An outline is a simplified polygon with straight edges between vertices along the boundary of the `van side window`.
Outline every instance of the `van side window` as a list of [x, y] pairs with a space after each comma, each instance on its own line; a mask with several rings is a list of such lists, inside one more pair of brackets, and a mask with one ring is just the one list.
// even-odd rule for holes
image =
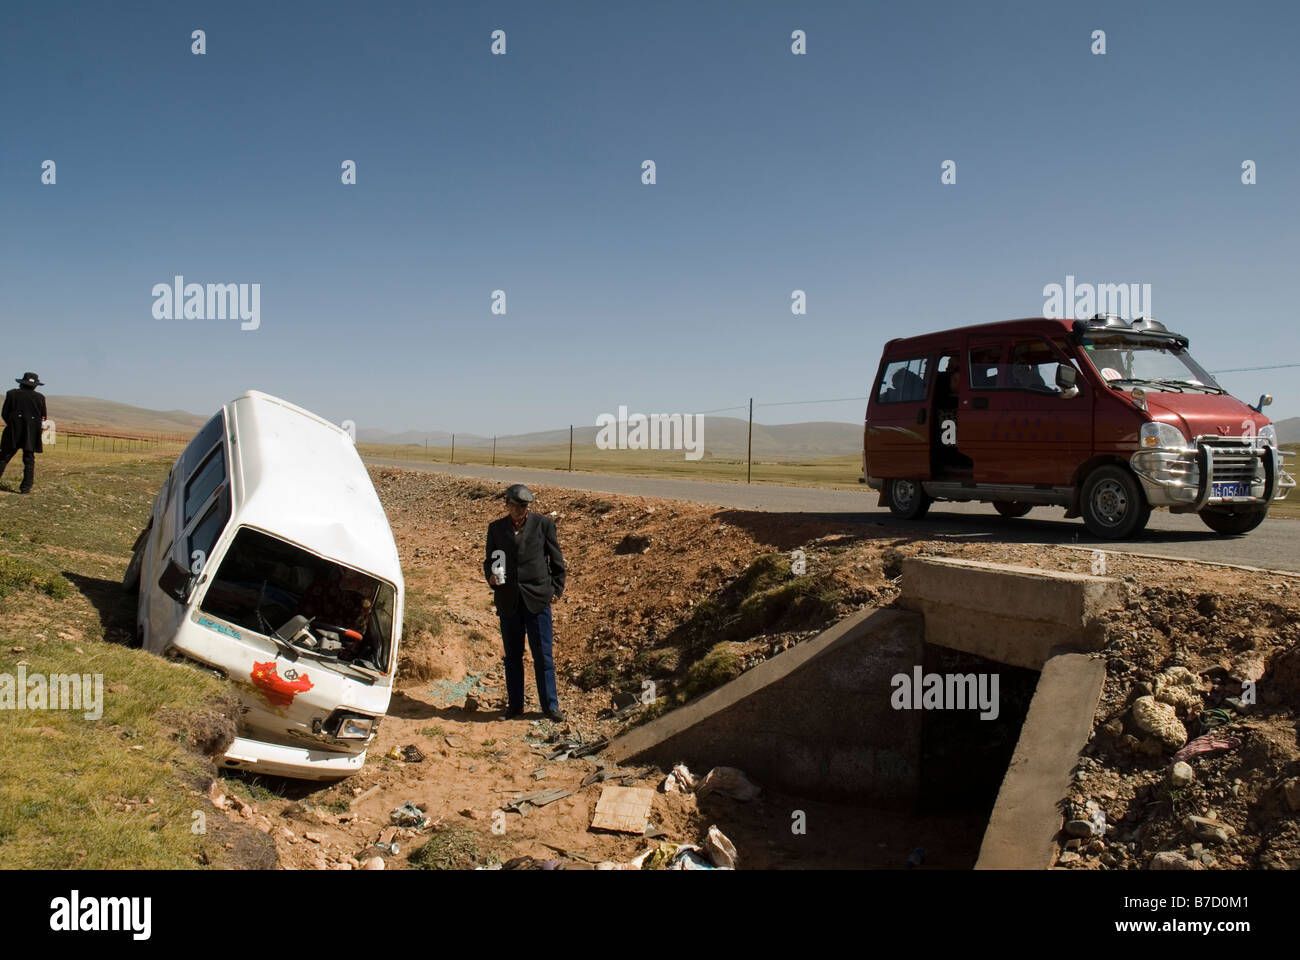
[[878, 387], [877, 400], [881, 403], [897, 403], [922, 401], [926, 399], [928, 374], [930, 361], [925, 357], [891, 362], [885, 368]]
[[187, 525], [196, 516], [225, 477], [224, 449], [218, 445], [190, 478], [185, 488], [183, 514], [183, 525]]
[[219, 412], [208, 421], [188, 444], [181, 458], [182, 469], [187, 477], [193, 474], [196, 468], [212, 448], [223, 438], [225, 426], [223, 413]]
[[970, 361], [969, 382], [972, 389], [992, 389], [998, 387], [1002, 369], [1003, 348], [1001, 344], [974, 347], [969, 351]]
[[230, 518], [230, 503], [228, 490], [223, 490], [220, 496], [203, 517], [190, 531], [187, 546], [187, 555], [191, 564], [197, 560], [199, 564], [198, 570], [191, 566], [191, 571], [197, 573], [202, 568]]
[[1055, 383], [1055, 374], [1059, 359], [1057, 355], [1045, 341], [1037, 339], [1015, 342], [1011, 348], [1007, 387], [1016, 389], [1055, 394], [1060, 392]]

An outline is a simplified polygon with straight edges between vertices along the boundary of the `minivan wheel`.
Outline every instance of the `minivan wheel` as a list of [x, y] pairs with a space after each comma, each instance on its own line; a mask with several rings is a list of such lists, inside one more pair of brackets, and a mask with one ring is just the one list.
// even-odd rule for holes
[[137, 549], [133, 554], [122, 580], [122, 589], [129, 593], [138, 593], [144, 549]]
[[1016, 518], [1025, 516], [1032, 508], [1032, 504], [1027, 504], [1009, 501], [996, 501], [993, 505], [1000, 515], [1007, 518]]
[[1082, 514], [1088, 530], [1095, 536], [1105, 539], [1125, 539], [1134, 535], [1144, 528], [1149, 518], [1151, 510], [1137, 480], [1129, 470], [1116, 465], [1106, 465], [1095, 470], [1088, 476], [1082, 491]]
[[918, 519], [926, 514], [932, 501], [917, 481], [904, 479], [887, 480], [886, 499], [891, 511], [896, 517], [906, 520]]
[[1198, 513], [1202, 520], [1215, 532], [1222, 535], [1239, 535], [1253, 530], [1264, 520], [1267, 513], [1267, 506], [1251, 508], [1236, 512], [1220, 510], [1205, 510]]

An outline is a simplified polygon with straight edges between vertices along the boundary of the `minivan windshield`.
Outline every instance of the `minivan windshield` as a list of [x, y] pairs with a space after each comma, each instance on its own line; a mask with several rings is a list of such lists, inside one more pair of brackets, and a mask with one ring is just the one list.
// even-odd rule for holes
[[1083, 351], [1104, 380], [1112, 387], [1121, 389], [1135, 385], [1158, 391], [1225, 393], [1208, 372], [1197, 363], [1183, 347], [1173, 342], [1143, 339], [1119, 335], [1111, 336], [1090, 334], [1083, 344]]
[[392, 584], [319, 556], [290, 543], [252, 528], [239, 528], [199, 607], [202, 611], [252, 631], [269, 636], [296, 616], [309, 618], [308, 634], [294, 644], [319, 656], [326, 663], [332, 661], [387, 673], [389, 668], [396, 591]]

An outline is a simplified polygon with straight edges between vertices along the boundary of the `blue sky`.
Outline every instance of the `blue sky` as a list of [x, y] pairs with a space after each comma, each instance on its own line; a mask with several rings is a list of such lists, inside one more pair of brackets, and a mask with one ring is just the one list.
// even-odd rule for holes
[[[1041, 314], [1045, 283], [1151, 283], [1154, 315], [1191, 337], [1193, 352], [1210, 370], [1300, 361], [1294, 276], [1300, 259], [1300, 120], [1293, 48], [1300, 17], [1296, 4], [830, 3], [50, 4], [0, 10], [0, 319], [12, 378], [36, 369], [54, 393], [100, 396], [149, 407], [207, 412], [249, 387], [266, 390], [358, 427], [510, 433], [593, 422], [602, 411], [698, 412], [758, 402], [863, 396], [885, 339], [951, 326]], [[261, 283], [261, 329], [241, 332], [237, 320], [155, 320], [151, 289], [179, 274], [194, 283]], [[1223, 377], [1238, 396], [1274, 393], [1274, 418], [1300, 415], [1298, 368]], [[863, 402], [759, 408], [760, 421], [861, 420]], [[793, 29], [807, 31], [808, 55], [790, 54]], [[793, 289], [807, 291], [808, 315], [790, 314]], [[490, 55], [490, 34], [506, 30], [507, 55]], [[1092, 30], [1106, 30], [1107, 55], [1090, 54]], [[506, 290], [508, 314], [491, 315], [492, 290]], [[344, 159], [357, 162], [357, 185], [339, 183]], [[193, 29], [206, 30], [207, 54], [190, 54]], [[957, 162], [957, 184], [940, 184], [940, 163]], [[57, 162], [57, 185], [40, 184], [44, 160]], [[640, 183], [644, 159], [657, 163], [657, 184]], [[1257, 185], [1240, 183], [1245, 159], [1257, 163]]]

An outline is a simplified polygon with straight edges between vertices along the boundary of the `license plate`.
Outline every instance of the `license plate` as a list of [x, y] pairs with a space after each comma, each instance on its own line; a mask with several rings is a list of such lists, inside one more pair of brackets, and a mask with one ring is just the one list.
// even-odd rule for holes
[[1217, 482], [1212, 484], [1212, 490], [1211, 497], [1218, 498], [1245, 497], [1250, 496], [1250, 489], [1246, 484], [1238, 483]]

